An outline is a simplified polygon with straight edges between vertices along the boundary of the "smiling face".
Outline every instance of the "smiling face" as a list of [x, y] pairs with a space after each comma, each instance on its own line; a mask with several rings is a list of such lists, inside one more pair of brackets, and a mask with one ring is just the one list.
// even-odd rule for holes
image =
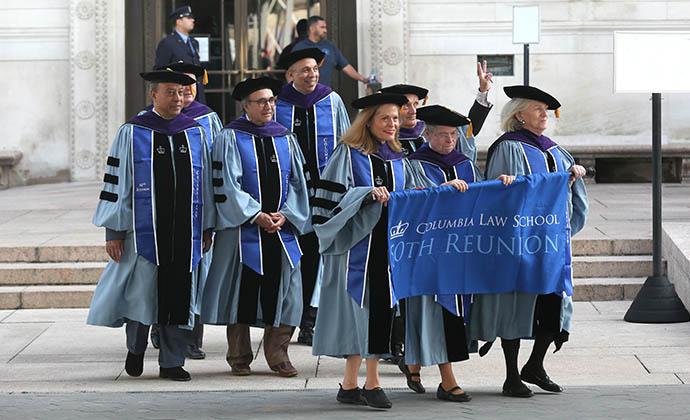
[[319, 67], [315, 59], [311, 58], [305, 58], [298, 61], [288, 68], [288, 79], [293, 81], [294, 88], [301, 93], [306, 94], [313, 92], [315, 89], [319, 79]]
[[158, 83], [155, 88], [151, 90], [150, 94], [153, 101], [154, 108], [164, 119], [171, 119], [179, 115], [183, 107], [184, 90], [184, 86], [176, 83]]
[[243, 106], [249, 120], [255, 124], [260, 125], [264, 125], [272, 119], [275, 109], [275, 98], [271, 89], [261, 89], [252, 93], [246, 97], [244, 106]]
[[427, 132], [429, 141], [429, 145], [432, 150], [443, 155], [449, 154], [453, 150], [454, 150], [457, 143], [458, 132], [456, 127], [444, 126], [438, 125], [440, 126], [427, 126]]
[[408, 103], [402, 107], [402, 111], [401, 116], [402, 120], [401, 125], [406, 128], [413, 128], [417, 123], [416, 112], [418, 107], [420, 103], [420, 100], [418, 96], [414, 94], [405, 94], [408, 100]]
[[[188, 107], [195, 99], [197, 91], [196, 84], [192, 84], [184, 87], [184, 97], [183, 108]], [[184, 73], [188, 76], [196, 81], [196, 75], [192, 73]]]
[[373, 137], [380, 142], [386, 142], [395, 140], [399, 125], [399, 107], [394, 104], [384, 104], [378, 107], [369, 124], [369, 129]]
[[516, 113], [515, 117], [520, 121], [524, 121], [523, 127], [537, 135], [542, 135], [548, 126], [548, 121], [547, 104], [537, 101], [529, 101], [526, 109], [520, 112]]

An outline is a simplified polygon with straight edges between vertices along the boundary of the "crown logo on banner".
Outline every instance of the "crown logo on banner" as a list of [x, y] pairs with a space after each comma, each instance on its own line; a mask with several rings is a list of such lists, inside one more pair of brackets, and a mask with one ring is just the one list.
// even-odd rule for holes
[[406, 231], [409, 226], [409, 223], [403, 223], [401, 220], [397, 225], [393, 226], [390, 230], [390, 238], [393, 239], [398, 238], [404, 235]]

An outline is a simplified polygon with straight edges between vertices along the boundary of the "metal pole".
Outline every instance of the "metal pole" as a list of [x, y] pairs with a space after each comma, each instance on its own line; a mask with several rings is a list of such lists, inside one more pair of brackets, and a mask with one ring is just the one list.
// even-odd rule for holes
[[523, 85], [528, 86], [529, 84], [529, 44], [524, 44], [523, 47], [524, 62], [523, 75], [524, 81]]
[[653, 228], [653, 275], [656, 277], [664, 276], [664, 272], [662, 262], [662, 243], [661, 239], [662, 219], [662, 162], [661, 139], [662, 134], [661, 115], [661, 93], [652, 93], [652, 147], [653, 169], [652, 179], [653, 193], [653, 207], [652, 212]]

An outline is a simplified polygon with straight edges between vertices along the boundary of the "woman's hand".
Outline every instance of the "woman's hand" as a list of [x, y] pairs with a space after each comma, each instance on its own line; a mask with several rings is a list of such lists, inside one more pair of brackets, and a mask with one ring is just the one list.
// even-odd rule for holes
[[259, 225], [262, 228], [268, 233], [274, 233], [281, 229], [275, 224], [272, 217], [268, 213], [261, 212], [256, 218], [254, 223]]
[[570, 174], [571, 173], [570, 177], [570, 181], [573, 181], [586, 175], [586, 170], [583, 166], [574, 164], [569, 170]]
[[372, 199], [386, 206], [390, 198], [390, 194], [385, 186], [381, 186], [383, 187], [376, 187], [372, 189]]
[[507, 186], [513, 183], [516, 177], [514, 176], [502, 174], [503, 175], [498, 176], [496, 180], [500, 180], [503, 184], [503, 185]]
[[458, 179], [453, 179], [455, 180], [448, 181], [440, 185], [443, 186], [451, 186], [455, 188], [461, 192], [464, 192], [468, 190], [469, 186], [464, 180]]

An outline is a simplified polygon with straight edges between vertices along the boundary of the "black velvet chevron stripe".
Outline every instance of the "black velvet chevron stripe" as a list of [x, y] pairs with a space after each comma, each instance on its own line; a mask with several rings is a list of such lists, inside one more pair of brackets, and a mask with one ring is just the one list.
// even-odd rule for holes
[[212, 169], [217, 170], [222, 170], [223, 168], [223, 162], [221, 161], [212, 161]]
[[118, 198], [117, 194], [105, 191], [101, 191], [99, 198], [102, 200], [113, 202], [117, 202]]
[[213, 186], [216, 187], [220, 187], [224, 185], [224, 183], [223, 178], [213, 178], [212, 181]]
[[114, 167], [119, 167], [120, 165], [120, 159], [110, 156], [107, 159], [107, 165]]
[[227, 196], [224, 194], [215, 194], [214, 197], [215, 202], [219, 203], [223, 203], [227, 200]]
[[118, 185], [119, 180], [118, 176], [106, 173], [105, 175], [104, 173], [104, 177], [103, 181], [114, 185]]
[[314, 207], [318, 207], [330, 210], [334, 209], [338, 204], [337, 202], [330, 200], [322, 198], [315, 197], [311, 199], [310, 200], [310, 204]]
[[327, 180], [322, 179], [318, 181], [317, 188], [323, 189], [331, 192], [344, 194], [347, 190], [345, 185], [335, 182]]
[[321, 224], [325, 223], [331, 219], [327, 217], [319, 215], [313, 215], [312, 218], [312, 224], [314, 225]]

